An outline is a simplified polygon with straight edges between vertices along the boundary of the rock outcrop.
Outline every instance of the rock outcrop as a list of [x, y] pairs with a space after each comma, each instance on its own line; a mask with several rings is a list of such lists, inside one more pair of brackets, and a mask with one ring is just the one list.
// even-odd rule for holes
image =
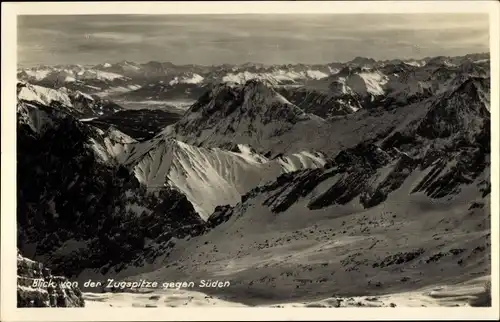
[[34, 261], [23, 256], [18, 251], [17, 260], [17, 307], [84, 307], [85, 303], [80, 290], [74, 282], [69, 281], [66, 277], [60, 276], [55, 276], [51, 274], [51, 270], [39, 262]]

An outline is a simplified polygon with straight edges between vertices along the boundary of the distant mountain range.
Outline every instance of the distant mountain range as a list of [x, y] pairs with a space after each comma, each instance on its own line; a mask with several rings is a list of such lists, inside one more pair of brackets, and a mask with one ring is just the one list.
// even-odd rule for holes
[[[403, 60], [377, 61], [368, 58], [358, 57], [349, 62], [311, 65], [295, 64], [266, 66], [261, 64], [248, 63], [240, 65], [203, 66], [195, 65], [175, 65], [168, 62], [164, 63], [151, 61], [143, 64], [125, 61], [117, 63], [105, 63], [93, 66], [72, 65], [52, 66], [42, 66], [31, 68], [19, 68], [17, 78], [38, 85], [53, 88], [63, 87], [101, 96], [123, 96], [128, 100], [143, 100], [174, 99], [182, 97], [198, 98], [207, 86], [223, 82], [242, 84], [251, 79], [265, 80], [274, 86], [299, 85], [310, 85], [314, 88], [327, 88], [331, 85], [342, 91], [343, 79], [347, 77], [349, 81], [348, 87], [353, 86], [354, 91], [376, 95], [383, 92], [390, 79], [401, 73], [405, 74], [426, 66], [423, 70], [430, 70], [436, 67], [452, 69], [470, 62], [483, 67], [488, 67], [489, 54], [474, 54], [460, 57], [435, 57], [418, 60]], [[426, 81], [425, 77], [417, 81]], [[333, 80], [338, 82], [332, 85]]]

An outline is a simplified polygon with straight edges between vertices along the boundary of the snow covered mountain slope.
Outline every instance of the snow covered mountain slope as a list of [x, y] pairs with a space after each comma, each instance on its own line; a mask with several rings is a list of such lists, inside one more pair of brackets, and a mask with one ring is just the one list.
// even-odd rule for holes
[[[171, 251], [167, 262], [156, 262], [155, 271], [128, 278], [166, 279], [194, 279], [231, 280], [231, 287], [224, 289], [196, 289], [249, 305], [260, 305], [292, 301], [312, 301], [332, 296], [377, 296], [383, 294], [398, 293], [441, 284], [463, 282], [491, 274], [490, 254], [490, 117], [477, 92], [476, 79], [470, 79], [457, 88], [449, 91], [420, 106], [423, 112], [415, 115], [376, 140], [366, 141], [341, 151], [322, 168], [304, 170], [281, 175], [272, 183], [253, 189], [235, 206], [218, 207], [207, 222], [212, 229], [200, 236], [181, 241]], [[332, 133], [332, 141], [344, 139]], [[475, 126], [463, 126], [465, 119]], [[446, 119], [450, 125], [446, 127], [442, 125]], [[228, 237], [236, 241], [227, 243]]]
[[120, 106], [111, 101], [103, 99], [78, 91], [73, 91], [63, 87], [56, 89], [49, 88], [31, 84], [24, 82], [18, 82], [17, 86], [18, 100], [24, 102], [53, 107], [67, 113], [79, 118], [97, 116], [114, 113], [123, 109]]
[[28, 83], [18, 82], [17, 87], [18, 95], [18, 99], [28, 101], [32, 101], [37, 102], [41, 104], [50, 105], [53, 103], [58, 103], [66, 107], [71, 107], [72, 105], [71, 101], [67, 93], [57, 90], [29, 84]]
[[321, 167], [325, 162], [321, 155], [315, 155], [305, 152], [270, 160], [260, 155], [250, 152], [249, 148], [239, 144], [239, 149], [244, 150], [238, 153], [216, 149], [198, 148], [173, 139], [167, 139], [160, 142], [142, 158], [134, 167], [134, 172], [139, 182], [150, 188], [159, 187], [166, 185], [172, 186], [185, 194], [202, 218], [206, 219], [218, 205], [235, 204], [241, 200], [241, 196], [253, 188], [273, 180], [284, 172], [292, 172], [300, 169]]
[[273, 180], [283, 173], [309, 168], [315, 168], [323, 166], [326, 162], [324, 156], [318, 153], [312, 153], [305, 151], [287, 156], [281, 156], [274, 159], [269, 159], [252, 151], [250, 147], [239, 145], [230, 152], [219, 148], [205, 148], [192, 146], [177, 140], [159, 136], [143, 142], [139, 142], [111, 127], [107, 132], [101, 132], [101, 140], [93, 140], [92, 148], [104, 161], [123, 165], [132, 170], [139, 182], [149, 189], [160, 189], [167, 186], [178, 190], [184, 194], [202, 218], [206, 219], [218, 205], [235, 204], [241, 200], [241, 196], [253, 188]]
[[357, 94], [359, 96], [364, 99], [371, 99], [375, 97], [385, 95], [385, 86], [389, 80], [388, 76], [378, 69], [353, 66], [345, 67], [337, 73], [321, 80], [320, 82], [330, 84], [334, 82], [342, 84], [344, 88], [349, 88], [344, 92], [350, 91]]
[[362, 102], [359, 97], [355, 94], [343, 84], [338, 82], [333, 82], [328, 89], [323, 90], [309, 86], [293, 87], [284, 87], [278, 88], [275, 90], [285, 97], [291, 102], [306, 112], [319, 116], [325, 119], [354, 113], [363, 107]]

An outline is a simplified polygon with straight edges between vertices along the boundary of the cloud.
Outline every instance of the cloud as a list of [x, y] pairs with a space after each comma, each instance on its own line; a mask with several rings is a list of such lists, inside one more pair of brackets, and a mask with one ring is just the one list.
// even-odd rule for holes
[[133, 60], [141, 62], [152, 60], [169, 61], [180, 64], [188, 63], [205, 64], [240, 63], [251, 60], [266, 63], [323, 63], [337, 60], [346, 61], [358, 55], [382, 59], [440, 55], [457, 55], [480, 51], [487, 51], [489, 46], [488, 19], [486, 15], [468, 14], [406, 14], [392, 15], [370, 14], [324, 14], [320, 15], [116, 15], [72, 16], [20, 16], [18, 20], [18, 53], [20, 62], [26, 64], [56, 64], [69, 63], [96, 64], [105, 61]]
[[84, 35], [88, 39], [111, 42], [125, 44], [133, 44], [138, 43], [144, 40], [144, 38], [141, 34], [135, 33], [128, 33], [106, 32], [99, 32], [95, 33], [91, 33]]

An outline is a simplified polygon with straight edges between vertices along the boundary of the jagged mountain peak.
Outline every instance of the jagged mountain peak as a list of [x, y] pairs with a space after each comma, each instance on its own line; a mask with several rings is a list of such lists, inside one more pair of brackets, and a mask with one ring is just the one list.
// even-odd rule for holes
[[471, 76], [464, 81], [455, 89], [448, 95], [448, 99], [455, 97], [460, 97], [462, 102], [464, 102], [463, 107], [471, 109], [478, 113], [480, 115], [487, 115], [489, 111], [489, 96], [490, 80], [489, 78], [481, 77]]
[[224, 102], [229, 103], [237, 99], [238, 90], [238, 86], [234, 84], [226, 83], [220, 83], [212, 86], [188, 109], [187, 113], [203, 112], [204, 113], [211, 113], [213, 108], [219, 108]]
[[281, 108], [286, 109], [291, 109], [298, 114], [305, 114], [302, 110], [291, 103], [279, 93], [273, 89], [273, 85], [264, 80], [252, 79], [241, 85], [230, 83], [221, 83], [214, 86], [199, 99], [188, 111], [188, 113], [202, 111], [206, 114], [220, 111], [226, 116], [238, 110], [242, 110], [242, 113], [263, 112], [277, 104], [282, 105]]
[[358, 56], [352, 60], [348, 62], [349, 64], [360, 65], [360, 66], [364, 65], [375, 64], [377, 61], [372, 58], [369, 58]]
[[458, 69], [463, 73], [470, 74], [468, 75], [481, 76], [486, 75], [487, 71], [481, 66], [473, 61], [472, 59], [468, 58], [458, 66]]
[[131, 65], [135, 66], [138, 65], [138, 64], [132, 61], [127, 60], [123, 60], [119, 62], [116, 64], [125, 65]]
[[483, 91], [490, 86], [490, 79], [486, 77], [474, 76], [470, 76], [465, 80], [463, 81], [461, 85], [456, 88], [453, 92], [459, 92], [466, 91], [471, 94], [478, 91]]
[[181, 120], [176, 123], [171, 134], [180, 140], [195, 145], [202, 145], [216, 147], [223, 147], [237, 143], [247, 144], [262, 152], [270, 150], [269, 146], [282, 135], [291, 130], [298, 122], [313, 121], [317, 127], [319, 122], [325, 122], [320, 117], [307, 113], [289, 101], [264, 82], [257, 80], [251, 80], [242, 85], [218, 84], [204, 94], [186, 113]]
[[335, 74], [334, 75], [334, 76], [338, 76], [345, 77], [349, 76], [357, 72], [359, 72], [361, 71], [361, 67], [354, 65], [346, 65]]
[[78, 90], [72, 92], [67, 89], [67, 88], [64, 87], [59, 89], [60, 90], [64, 89], [64, 92], [68, 93], [70, 96], [71, 97], [76, 100], [88, 102], [92, 102], [95, 101], [95, 98], [88, 94], [80, 91]]
[[162, 66], [162, 63], [158, 61], [149, 61], [145, 63], [142, 65], [151, 66]]
[[404, 62], [397, 62], [399, 63], [391, 64], [387, 64], [382, 67], [383, 71], [388, 74], [396, 74], [400, 75], [400, 74], [413, 72], [419, 67], [412, 65], [408, 64]]
[[272, 87], [273, 87], [272, 83], [267, 80], [263, 79], [251, 79], [246, 81], [243, 85], [243, 89], [247, 92], [257, 91], [268, 92], [272, 91]]
[[242, 88], [244, 95], [244, 102], [247, 103], [251, 102], [255, 107], [255, 104], [268, 104], [278, 102], [289, 106], [294, 109], [298, 109], [299, 114], [300, 113], [299, 109], [285, 98], [273, 89], [272, 85], [269, 81], [253, 79], [246, 82]]
[[427, 61], [426, 65], [429, 66], [433, 66], [431, 65], [438, 66], [451, 66], [453, 65], [450, 60], [450, 57], [444, 56], [435, 56], [437, 57], [432, 57], [425, 59]]
[[133, 143], [137, 143], [138, 141], [128, 135], [124, 133], [114, 126], [113, 125], [104, 131], [104, 132], [103, 136], [107, 137], [112, 140], [119, 143], [129, 144]]
[[417, 133], [423, 137], [431, 139], [450, 137], [457, 135], [465, 137], [472, 138], [489, 126], [485, 123], [489, 123], [489, 92], [484, 92], [489, 81], [487, 79], [479, 77], [470, 77], [455, 88], [437, 97], [425, 117], [419, 125]]
[[244, 85], [245, 88], [255, 88], [259, 89], [272, 88], [273, 84], [266, 80], [255, 79], [251, 79], [251, 80], [246, 81]]

